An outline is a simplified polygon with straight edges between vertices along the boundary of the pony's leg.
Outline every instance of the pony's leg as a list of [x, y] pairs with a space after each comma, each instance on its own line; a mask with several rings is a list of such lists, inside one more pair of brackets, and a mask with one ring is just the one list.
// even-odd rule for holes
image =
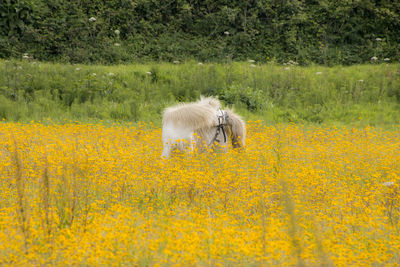
[[179, 141], [175, 141], [167, 140], [169, 141], [164, 143], [163, 151], [161, 156], [166, 159], [168, 159], [174, 151], [178, 150], [182, 152], [185, 151], [185, 143], [180, 140]]
[[228, 139], [227, 142], [225, 142], [221, 143], [221, 150], [226, 153], [228, 150]]
[[228, 144], [227, 142], [223, 142], [221, 143], [215, 143], [211, 145], [212, 151], [215, 153], [226, 153], [228, 150]]
[[174, 128], [173, 126], [168, 124], [164, 124], [163, 126], [162, 133], [163, 147], [163, 151], [161, 156], [166, 159], [170, 157], [171, 153], [173, 148], [174, 142], [173, 140], [177, 139], [175, 135]]
[[162, 157], [168, 159], [170, 156], [172, 148], [172, 146], [171, 142], [165, 142], [164, 145], [162, 155]]
[[191, 152], [195, 151], [194, 150], [194, 146], [195, 142], [194, 137], [192, 134], [189, 139], [189, 141], [188, 146]]
[[189, 149], [193, 150], [193, 141], [192, 143], [193, 135], [193, 131], [184, 127], [180, 127], [172, 124], [164, 124], [163, 126], [162, 137], [164, 146], [162, 154], [162, 157], [169, 158], [171, 154], [176, 149], [180, 150], [181, 152], [185, 152], [185, 150]]
[[177, 145], [178, 149], [182, 152], [193, 151], [194, 148], [193, 143], [192, 136], [185, 136], [187, 137], [183, 137], [178, 141]]

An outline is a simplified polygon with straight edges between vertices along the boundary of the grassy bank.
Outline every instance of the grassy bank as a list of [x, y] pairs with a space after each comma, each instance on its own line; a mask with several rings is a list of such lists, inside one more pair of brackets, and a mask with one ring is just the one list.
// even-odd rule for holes
[[357, 126], [369, 125], [388, 126], [400, 123], [400, 64], [366, 65], [359, 65], [347, 67], [338, 66], [329, 68], [321, 66], [301, 67], [289, 64], [285, 65], [260, 65], [250, 62], [217, 64], [203, 64], [196, 62], [190, 62], [174, 64], [165, 63], [134, 64], [117, 66], [73, 65], [52, 64], [32, 61], [4, 61], [0, 62], [0, 117], [8, 121], [41, 121], [49, 119], [60, 123], [64, 120], [126, 122], [145, 121], [159, 123], [163, 108], [179, 101], [191, 101], [202, 95], [216, 95], [228, 106], [233, 106], [248, 119], [261, 119], [266, 123], [287, 122], [337, 125], [342, 124]]

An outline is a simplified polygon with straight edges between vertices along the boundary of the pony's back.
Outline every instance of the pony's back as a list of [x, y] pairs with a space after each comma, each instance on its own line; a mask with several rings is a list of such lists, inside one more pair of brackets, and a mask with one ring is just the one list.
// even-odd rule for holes
[[[220, 123], [221, 105], [218, 99], [211, 97], [201, 98], [198, 102], [184, 103], [165, 109], [163, 116], [163, 124], [162, 135], [164, 147], [161, 157], [168, 158], [174, 148], [183, 151], [188, 148], [193, 151], [194, 146], [209, 146], [217, 142], [226, 149], [228, 145], [225, 134], [225, 129], [229, 132], [231, 139], [233, 148], [244, 147], [246, 135], [246, 127], [245, 123], [240, 116], [234, 113], [233, 110], [226, 110], [226, 121]], [[219, 138], [223, 133], [224, 139]]]
[[164, 112], [163, 117], [163, 125], [172, 124], [176, 126], [190, 129], [194, 131], [201, 128], [213, 126], [217, 123], [215, 115], [216, 111], [221, 107], [221, 105], [218, 99], [210, 97], [206, 98], [202, 98], [196, 102], [179, 104], [175, 106], [167, 108]]

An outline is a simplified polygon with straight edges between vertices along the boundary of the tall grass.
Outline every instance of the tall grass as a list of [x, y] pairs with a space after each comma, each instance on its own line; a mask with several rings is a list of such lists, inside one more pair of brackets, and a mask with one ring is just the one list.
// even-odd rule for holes
[[248, 118], [261, 119], [267, 123], [286, 122], [369, 125], [390, 125], [400, 123], [400, 64], [360, 65], [346, 67], [338, 66], [329, 68], [320, 66], [301, 67], [293, 65], [282, 66], [271, 64], [256, 65], [245, 62], [228, 62], [224, 64], [201, 64], [191, 61], [179, 64], [159, 63], [138, 64], [111, 66], [53, 64], [31, 61], [4, 61], [0, 62], [0, 118], [12, 121], [42, 121], [48, 118], [59, 122], [64, 120], [95, 121], [150, 121], [158, 123], [164, 107], [179, 101], [191, 101], [202, 95], [217, 95], [226, 105], [233, 106]]

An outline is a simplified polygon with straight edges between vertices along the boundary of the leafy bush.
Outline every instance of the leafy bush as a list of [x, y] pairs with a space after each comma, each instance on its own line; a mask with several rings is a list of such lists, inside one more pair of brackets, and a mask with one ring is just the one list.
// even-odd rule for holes
[[229, 87], [219, 94], [219, 98], [229, 105], [233, 105], [234, 104], [244, 106], [247, 110], [252, 111], [258, 111], [266, 108], [268, 100], [262, 91], [258, 90], [254, 90], [248, 87], [243, 87], [237, 84], [234, 84]]
[[380, 61], [387, 57], [392, 61], [398, 61], [400, 56], [400, 1], [376, 1], [372, 0], [358, 1], [230, 1], [220, 0], [194, 1], [182, 0], [178, 1], [118, 0], [83, 0], [71, 1], [63, 0], [55, 1], [33, 0], [5, 0], [0, 6], [0, 58], [32, 56], [40, 60], [79, 63], [89, 63], [112, 64], [142, 60], [170, 61], [192, 59], [203, 61], [224, 61], [227, 57], [234, 60], [246, 60], [250, 58], [260, 61], [268, 61], [273, 59], [281, 63], [292, 59], [304, 65], [312, 63], [333, 65], [369, 62], [374, 55]]

